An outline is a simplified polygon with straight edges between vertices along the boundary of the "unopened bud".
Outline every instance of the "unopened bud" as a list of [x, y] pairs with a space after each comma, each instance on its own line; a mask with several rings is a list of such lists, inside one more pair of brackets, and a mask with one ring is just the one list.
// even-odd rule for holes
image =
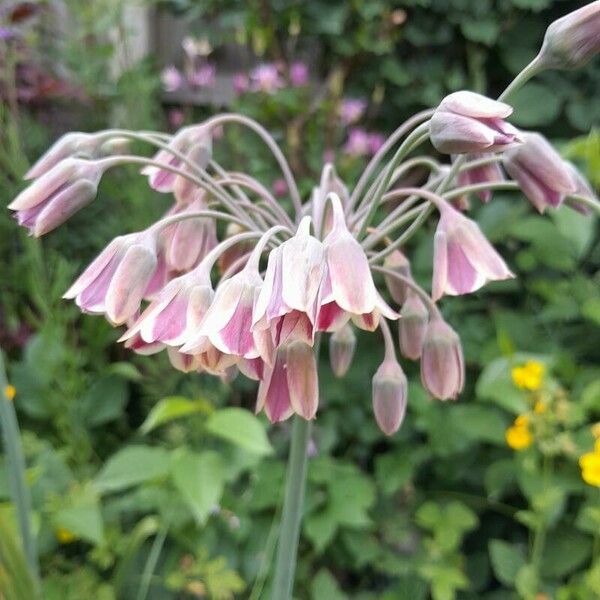
[[[399, 250], [395, 250], [386, 257], [384, 263], [384, 267], [394, 271], [403, 277], [412, 278], [411, 274], [410, 263], [404, 254]], [[398, 278], [391, 275], [385, 274], [384, 276], [387, 287], [394, 301], [400, 305], [403, 305], [407, 297], [407, 293], [409, 286], [405, 282]]]
[[305, 419], [313, 419], [318, 407], [318, 380], [315, 356], [312, 348], [304, 342], [294, 341], [289, 344], [286, 354], [286, 374], [289, 393], [289, 399], [292, 410]]
[[347, 372], [351, 364], [354, 354], [356, 346], [356, 337], [352, 328], [349, 324], [345, 324], [342, 328], [332, 334], [329, 345], [330, 362], [332, 370], [335, 376], [339, 378], [343, 377]]
[[399, 344], [402, 355], [412, 360], [417, 360], [421, 356], [425, 334], [427, 327], [429, 313], [426, 306], [416, 293], [409, 292], [405, 302], [402, 307], [398, 324], [399, 334]]
[[399, 363], [394, 358], [386, 358], [379, 367], [372, 380], [372, 401], [376, 421], [382, 432], [389, 436], [398, 430], [403, 420], [406, 410], [408, 385], [406, 377]]
[[440, 317], [436, 316], [430, 322], [426, 330], [421, 359], [421, 376], [422, 384], [431, 395], [441, 400], [455, 399], [464, 388], [464, 359], [460, 339], [454, 330]]
[[581, 67], [600, 51], [600, 0], [597, 0], [553, 22], [548, 28], [545, 35], [539, 58], [542, 65], [549, 68], [572, 69]]

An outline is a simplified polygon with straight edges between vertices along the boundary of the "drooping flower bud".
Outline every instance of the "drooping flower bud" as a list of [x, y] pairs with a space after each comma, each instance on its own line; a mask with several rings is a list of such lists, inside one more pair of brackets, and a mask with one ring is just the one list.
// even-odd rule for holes
[[30, 169], [29, 169], [23, 178], [28, 180], [40, 177], [52, 169], [60, 162], [65, 159], [74, 157], [91, 158], [95, 158], [95, 152], [99, 143], [101, 143], [101, 139], [97, 134], [93, 134], [80, 132], [70, 132], [59, 138], [50, 148], [46, 153], [42, 155]]
[[300, 341], [293, 341], [287, 346], [286, 367], [287, 379], [291, 406], [295, 413], [308, 420], [314, 418], [317, 410], [319, 397], [317, 368], [313, 349], [305, 343]]
[[454, 399], [460, 394], [464, 386], [464, 359], [460, 339], [454, 330], [439, 316], [434, 316], [431, 320], [426, 331], [421, 358], [421, 378], [423, 386], [432, 396], [441, 400]]
[[95, 314], [105, 313], [108, 319], [115, 324], [123, 324], [138, 312], [145, 291], [157, 265], [156, 250], [156, 239], [153, 233], [147, 231], [116, 237], [87, 268], [62, 297], [69, 299], [75, 298], [76, 303], [83, 311]]
[[373, 408], [376, 421], [382, 432], [389, 436], [395, 433], [399, 428], [405, 416], [407, 401], [407, 392], [408, 386], [406, 377], [400, 365], [395, 358], [385, 358], [374, 375], [372, 382], [372, 396]]
[[545, 68], [572, 69], [581, 67], [600, 51], [600, 0], [597, 0], [576, 10], [553, 22], [547, 29], [539, 57], [541, 63]]
[[16, 212], [15, 216], [19, 224], [27, 227], [32, 235], [38, 237], [54, 229], [63, 223], [75, 213], [88, 204], [95, 198], [98, 184], [104, 170], [96, 162], [74, 158], [67, 158], [57, 164], [38, 178], [27, 188], [21, 192], [8, 208]]
[[356, 346], [356, 336], [351, 325], [346, 323], [342, 328], [332, 334], [329, 343], [329, 352], [331, 368], [335, 376], [339, 378], [343, 377], [347, 372], [351, 364], [354, 354]]
[[491, 245], [481, 231], [476, 223], [446, 203], [439, 203], [440, 219], [434, 238], [434, 268], [432, 290], [432, 297], [435, 302], [444, 294], [459, 295], [473, 292], [480, 288], [488, 281], [503, 280], [514, 276], [500, 256]]
[[416, 293], [409, 291], [405, 302], [402, 307], [398, 324], [399, 334], [399, 344], [402, 355], [412, 360], [416, 360], [420, 358], [429, 316], [429, 311], [423, 302]]
[[176, 348], [168, 347], [167, 350], [168, 357], [171, 364], [175, 369], [185, 373], [187, 373], [198, 370], [200, 367], [199, 362], [197, 357], [192, 355], [181, 353]]
[[517, 141], [517, 130], [503, 120], [512, 113], [513, 108], [504, 103], [496, 101], [470, 91], [459, 91], [445, 97], [435, 111], [430, 122], [430, 136], [433, 146], [440, 152], [448, 154], [458, 154], [497, 151], [502, 150]]
[[[459, 173], [457, 179], [458, 187], [487, 183], [503, 182], [506, 179], [497, 161], [491, 163], [464, 170]], [[492, 196], [492, 190], [485, 190], [476, 192], [481, 201], [485, 203], [489, 202]], [[466, 157], [468, 161], [476, 161], [494, 156], [488, 153], [472, 154]]]
[[[387, 255], [384, 261], [384, 267], [394, 271], [403, 276], [408, 278], [412, 278], [410, 263], [404, 254], [399, 250], [395, 250]], [[385, 273], [384, 277], [387, 287], [393, 300], [399, 305], [403, 305], [406, 299], [409, 287], [405, 282], [398, 278]]]
[[518, 183], [525, 195], [539, 212], [543, 213], [548, 206], [556, 208], [560, 205], [567, 194], [575, 192], [576, 184], [565, 162], [547, 140], [540, 133], [528, 133], [523, 135], [523, 143], [507, 150], [503, 157], [503, 163], [506, 170]]

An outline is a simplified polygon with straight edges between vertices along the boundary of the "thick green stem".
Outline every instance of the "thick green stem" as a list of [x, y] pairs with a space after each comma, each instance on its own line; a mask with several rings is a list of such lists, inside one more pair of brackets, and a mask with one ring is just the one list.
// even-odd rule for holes
[[499, 101], [505, 101], [511, 95], [523, 86], [528, 81], [533, 77], [546, 68], [538, 54], [521, 72], [520, 72], [504, 91], [498, 98]]
[[26, 466], [21, 444], [18, 423], [13, 403], [7, 396], [7, 383], [2, 353], [0, 350], [0, 426], [3, 436], [8, 469], [9, 486], [18, 521], [24, 552], [34, 581], [39, 582], [39, 571], [35, 539], [32, 530], [30, 518], [31, 512], [31, 500], [26, 483], [25, 472]]
[[287, 476], [279, 539], [276, 559], [272, 598], [274, 600], [290, 600], [292, 596], [297, 557], [297, 553], [306, 483], [307, 461], [307, 453], [312, 424], [308, 421], [299, 416], [294, 416], [289, 461], [288, 460]]

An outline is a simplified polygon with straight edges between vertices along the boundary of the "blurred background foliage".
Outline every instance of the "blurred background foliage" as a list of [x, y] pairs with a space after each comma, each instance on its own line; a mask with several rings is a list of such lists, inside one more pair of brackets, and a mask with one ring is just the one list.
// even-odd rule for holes
[[[412, 383], [407, 418], [398, 434], [388, 440], [376, 429], [370, 410], [370, 381], [383, 352], [377, 336], [361, 337], [352, 369], [344, 380], [333, 379], [323, 351], [320, 410], [314, 431], [296, 596], [312, 600], [529, 599], [586, 600], [600, 596], [600, 482], [579, 467], [580, 456], [600, 470], [600, 431], [592, 425], [600, 419], [600, 247], [596, 221], [563, 209], [541, 218], [516, 194], [496, 194], [491, 204], [473, 209], [483, 228], [519, 277], [512, 282], [493, 285], [470, 297], [445, 299], [442, 309], [462, 337], [468, 366], [468, 388], [456, 404], [430, 401], [419, 385], [416, 368], [406, 365]], [[255, 386], [245, 381], [221, 382], [199, 375], [180, 375], [163, 356], [138, 357], [115, 345], [118, 334], [99, 318], [83, 317], [60, 297], [76, 273], [115, 235], [143, 227], [169, 206], [165, 197], [150, 191], [134, 169], [120, 169], [104, 179], [97, 201], [41, 242], [26, 237], [4, 210], [0, 215], [0, 344], [7, 355], [32, 495], [44, 599], [266, 598], [278, 522], [289, 429], [286, 424], [269, 428], [251, 413]], [[281, 81], [274, 90], [240, 90], [229, 107], [260, 119], [284, 146], [305, 194], [317, 183], [323, 158], [332, 159], [350, 187], [377, 141], [415, 111], [435, 104], [449, 91], [466, 87], [495, 96], [536, 53], [548, 22], [582, 4], [568, 0], [341, 0], [304, 2], [288, 0], [138, 2], [155, 20], [175, 19], [180, 30], [203, 44], [200, 61], [225, 77], [250, 75], [257, 64], [275, 65]], [[30, 163], [63, 131], [119, 126], [162, 130], [199, 120], [222, 108], [162, 90], [161, 71], [172, 62], [182, 69], [181, 39], [169, 39], [172, 55], [151, 54], [137, 61], [129, 56], [135, 21], [129, 1], [4, 2], [0, 8], [0, 195], [4, 207], [23, 186], [21, 177]], [[526, 86], [514, 99], [516, 125], [542, 130], [600, 186], [600, 61], [577, 73], [548, 72]], [[20, 553], [4, 458], [0, 454], [0, 598], [30, 600], [35, 585]], [[232, 130], [217, 144], [224, 163], [248, 168], [286, 201], [277, 172], [257, 140]], [[425, 231], [407, 248], [416, 278], [426, 286], [431, 276], [431, 232]], [[348, 98], [364, 106], [356, 120], [339, 117]], [[292, 64], [305, 64], [309, 79], [292, 84]]]

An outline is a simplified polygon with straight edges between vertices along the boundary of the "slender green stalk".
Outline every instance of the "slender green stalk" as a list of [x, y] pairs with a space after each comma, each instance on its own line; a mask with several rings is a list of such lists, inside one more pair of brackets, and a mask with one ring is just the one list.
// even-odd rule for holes
[[545, 67], [539, 55], [538, 55], [521, 71], [498, 98], [499, 101], [504, 101], [511, 95], [523, 86], [528, 81], [537, 74], [545, 69]]
[[[272, 594], [272, 600], [291, 600], [293, 591], [304, 499], [305, 493], [308, 456], [308, 447], [313, 423], [295, 415], [293, 424], [286, 483], [276, 558]], [[314, 344], [314, 352], [318, 367], [321, 336], [317, 335]]]
[[36, 544], [32, 530], [30, 517], [31, 513], [31, 501], [26, 482], [25, 473], [26, 465], [21, 445], [19, 428], [13, 403], [6, 394], [7, 382], [2, 354], [0, 350], [0, 425], [4, 440], [4, 445], [8, 468], [9, 486], [18, 521], [24, 552], [33, 578], [37, 583], [39, 579], [39, 571]]
[[292, 596], [297, 557], [297, 553], [306, 483], [307, 461], [307, 452], [312, 423], [299, 416], [294, 416], [291, 444], [287, 473], [287, 477], [275, 568], [272, 600], [290, 600]]
[[145, 600], [148, 594], [152, 577], [156, 568], [167, 534], [167, 528], [165, 525], [158, 533], [155, 538], [149, 553], [142, 575], [140, 584], [136, 598], [138, 600]]

